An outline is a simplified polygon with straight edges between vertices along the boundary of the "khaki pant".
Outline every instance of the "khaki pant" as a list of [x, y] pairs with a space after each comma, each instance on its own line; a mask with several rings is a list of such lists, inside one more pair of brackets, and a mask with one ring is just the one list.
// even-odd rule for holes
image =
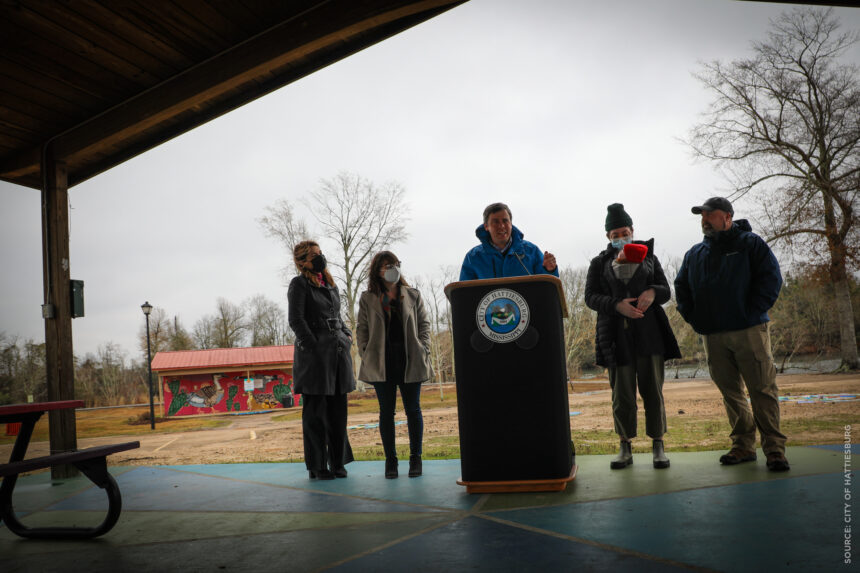
[[662, 392], [664, 377], [664, 359], [660, 354], [650, 356], [636, 356], [635, 364], [609, 368], [609, 378], [612, 391], [612, 402], [615, 431], [625, 441], [637, 436], [637, 405], [636, 398], [637, 380], [645, 411], [646, 427], [646, 434], [653, 439], [661, 439], [666, 431], [666, 418]]
[[[784, 453], [786, 437], [779, 431], [780, 415], [776, 375], [771, 349], [768, 322], [745, 329], [708, 335], [703, 337], [711, 377], [722, 393], [731, 429], [733, 447], [749, 451], [755, 451], [755, 429], [760, 431], [762, 449], [765, 454], [776, 452]], [[742, 379], [746, 386], [752, 408], [748, 405], [743, 388]]]

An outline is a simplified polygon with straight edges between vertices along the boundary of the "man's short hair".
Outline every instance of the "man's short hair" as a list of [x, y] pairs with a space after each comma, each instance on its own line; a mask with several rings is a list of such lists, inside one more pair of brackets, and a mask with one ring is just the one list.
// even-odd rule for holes
[[512, 222], [512, 216], [510, 208], [506, 204], [499, 202], [488, 205], [484, 210], [483, 215], [483, 223], [486, 225], [488, 222], [489, 217], [493, 214], [503, 210], [507, 211], [509, 218]]

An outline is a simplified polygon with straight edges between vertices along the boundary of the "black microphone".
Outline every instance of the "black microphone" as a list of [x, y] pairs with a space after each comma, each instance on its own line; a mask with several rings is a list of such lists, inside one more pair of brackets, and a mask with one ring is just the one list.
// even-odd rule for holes
[[528, 275], [531, 276], [533, 275], [525, 265], [522, 260], [524, 256], [524, 254], [520, 253], [514, 253], [515, 256]]

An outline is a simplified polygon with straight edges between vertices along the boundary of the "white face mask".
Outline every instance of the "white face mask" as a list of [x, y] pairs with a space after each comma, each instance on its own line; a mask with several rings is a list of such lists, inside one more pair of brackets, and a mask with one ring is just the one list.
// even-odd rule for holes
[[397, 267], [393, 267], [385, 270], [383, 277], [386, 282], [390, 283], [397, 283], [400, 278], [400, 271]]
[[621, 249], [626, 244], [632, 243], [633, 239], [632, 235], [613, 239], [611, 241], [612, 246], [617, 249]]

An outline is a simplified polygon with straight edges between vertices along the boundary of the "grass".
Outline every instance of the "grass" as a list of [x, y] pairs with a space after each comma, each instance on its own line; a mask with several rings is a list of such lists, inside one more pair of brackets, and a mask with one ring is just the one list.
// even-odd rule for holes
[[[423, 444], [422, 459], [455, 459], [460, 457], [459, 436], [438, 436], [440, 437], [425, 438]], [[385, 457], [382, 445], [370, 446], [354, 447], [353, 452], [355, 460], [360, 461], [369, 461], [384, 460]], [[407, 443], [395, 445], [398, 458], [402, 460], [408, 460], [409, 456], [409, 447]]]
[[[438, 386], [429, 386], [421, 389], [421, 407], [422, 411], [444, 408], [457, 407], [456, 392], [453, 385], [445, 387], [443, 391], [444, 399], [440, 395]], [[379, 408], [375, 392], [371, 390], [367, 392], [354, 392], [349, 394], [348, 405], [348, 415], [367, 413], [379, 413]], [[279, 414], [272, 417], [272, 421], [289, 421], [301, 418], [301, 410], [294, 410], [283, 414]]]
[[[161, 419], [156, 414], [156, 430], [149, 430], [149, 407], [139, 407], [81, 410], [76, 410], [76, 429], [78, 439], [100, 437], [126, 435], [138, 435], [144, 433], [171, 433], [222, 427], [231, 424], [232, 420], [223, 417], [215, 418], [205, 417]], [[49, 441], [48, 420], [49, 416], [45, 413], [36, 424], [31, 442]], [[5, 432], [0, 437], [0, 444], [6, 444], [15, 442], [15, 436], [5, 436]], [[146, 423], [142, 424], [143, 415], [146, 415]]]
[[[729, 437], [730, 427], [725, 416], [709, 418], [695, 418], [679, 415], [667, 415], [668, 432], [664, 438], [667, 452], [676, 451], [708, 451], [724, 449], [728, 450], [732, 446]], [[780, 425], [781, 431], [788, 437], [787, 446], [795, 446], [843, 443], [845, 426], [856, 422], [857, 414], [843, 413], [833, 413], [811, 417], [798, 417], [786, 416], [784, 410]], [[613, 430], [588, 430], [572, 429], [572, 436], [577, 454], [593, 455], [617, 453], [619, 439]], [[646, 453], [651, 451], [651, 439], [643, 434], [633, 440], [633, 453]], [[640, 415], [638, 419], [638, 427], [642, 430], [645, 426], [644, 416]]]
[[[149, 406], [133, 407], [81, 410], [76, 410], [76, 427], [78, 439], [113, 436], [138, 435], [145, 433], [167, 433], [209, 429], [229, 426], [234, 420], [229, 416], [216, 416], [160, 418], [156, 407], [156, 427], [154, 431], [149, 429]], [[456, 393], [453, 385], [443, 387], [444, 401], [440, 396], [439, 386], [428, 386], [422, 389], [422, 410], [456, 407]], [[378, 412], [378, 403], [373, 390], [366, 392], [354, 392], [349, 395], [349, 414], [353, 414]], [[47, 413], [37, 422], [31, 442], [49, 441], [48, 418]], [[293, 409], [272, 417], [272, 421], [286, 421], [301, 419], [301, 409]], [[0, 425], [0, 444], [13, 444], [16, 436], [6, 436], [2, 425]]]
[[[795, 446], [844, 442], [844, 426], [856, 423], [857, 418], [853, 404], [833, 404], [824, 409], [819, 406], [783, 406], [781, 426], [788, 439], [787, 445]], [[667, 451], [702, 451], [730, 449], [729, 424], [723, 412], [709, 417], [667, 413], [668, 432], [665, 438]], [[148, 415], [148, 407], [91, 410], [77, 411], [77, 434], [79, 438], [126, 435], [138, 435], [151, 432], [147, 421], [141, 425], [143, 415]], [[615, 454], [618, 448], [618, 437], [611, 428], [577, 428], [577, 418], [572, 418], [571, 435], [578, 455]], [[155, 433], [167, 433], [223, 427], [232, 423], [233, 419], [227, 416], [211, 417], [157, 419]], [[459, 436], [425, 436], [422, 455], [426, 459], [443, 459], [460, 458]], [[444, 400], [440, 399], [439, 388], [430, 386], [422, 390], [422, 408], [424, 412], [456, 406], [456, 394], [452, 386], [444, 387]], [[378, 405], [374, 391], [350, 394], [349, 414], [378, 413]], [[353, 447], [355, 459], [360, 460], [383, 460], [384, 455], [381, 445]], [[651, 440], [644, 435], [645, 421], [640, 409], [638, 425], [642, 434], [633, 441], [635, 453], [650, 452]], [[33, 441], [48, 441], [48, 415], [37, 422]], [[275, 422], [301, 419], [301, 409], [293, 409], [271, 417]], [[402, 443], [397, 446], [398, 458], [409, 459], [408, 445], [404, 436], [397, 436]], [[13, 443], [14, 437], [0, 436], [0, 444]], [[579, 392], [594, 390], [589, 386], [576, 384]], [[808, 408], [822, 408], [812, 413]]]

